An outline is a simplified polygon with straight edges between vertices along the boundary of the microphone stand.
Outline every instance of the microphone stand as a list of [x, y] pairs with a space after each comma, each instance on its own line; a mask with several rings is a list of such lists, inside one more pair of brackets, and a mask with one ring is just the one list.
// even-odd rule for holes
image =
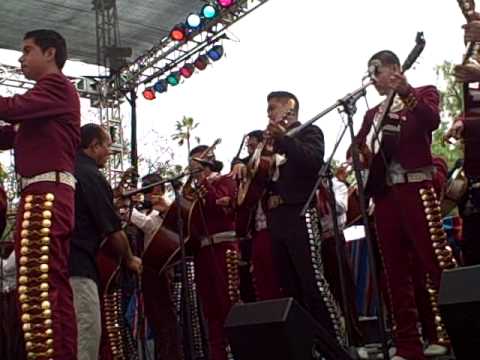
[[[291, 136], [295, 136], [304, 128], [312, 124], [316, 121], [336, 108], [341, 107], [347, 115], [347, 123], [342, 132], [340, 138], [337, 142], [331, 155], [328, 160], [322, 167], [319, 172], [317, 181], [309, 197], [302, 210], [300, 215], [304, 217], [314, 197], [318, 187], [324, 178], [328, 178], [329, 189], [332, 195], [330, 198], [330, 204], [332, 211], [334, 231], [336, 242], [336, 252], [341, 285], [342, 299], [347, 310], [347, 301], [346, 287], [343, 268], [342, 266], [345, 255], [341, 248], [340, 237], [341, 236], [338, 225], [335, 197], [333, 190], [333, 184], [330, 169], [330, 165], [334, 155], [348, 127], [352, 141], [352, 152], [353, 166], [358, 189], [361, 213], [365, 230], [366, 239], [368, 254], [368, 262], [372, 277], [372, 285], [376, 300], [378, 304], [379, 331], [382, 344], [382, 351], [384, 359], [388, 359], [388, 347], [384, 313], [378, 284], [377, 269], [375, 262], [373, 242], [369, 225], [367, 207], [367, 203], [361, 170], [360, 156], [358, 146], [355, 140], [355, 136], [353, 126], [353, 117], [356, 112], [356, 103], [361, 97], [365, 96], [367, 87], [373, 84], [372, 80], [358, 89], [348, 94], [339, 100], [334, 104], [310, 120], [291, 130], [287, 135]], [[347, 329], [347, 333], [351, 338], [351, 326], [346, 318]]]
[[174, 191], [174, 203], [176, 207], [177, 224], [181, 257], [180, 261], [181, 267], [181, 280], [182, 286], [181, 295], [182, 301], [181, 306], [183, 335], [185, 346], [185, 360], [194, 360], [194, 348], [192, 323], [191, 314], [192, 305], [190, 303], [187, 290], [187, 271], [186, 258], [185, 241], [183, 228], [184, 224], [181, 214], [179, 189], [181, 184], [180, 180], [185, 177], [200, 173], [204, 169], [196, 169], [198, 170], [187, 171], [183, 172], [177, 176], [167, 179], [155, 182], [142, 188], [135, 190], [123, 193], [121, 197], [129, 197], [139, 193], [145, 193], [160, 185], [170, 183]]
[[303, 123], [299, 126], [292, 129], [286, 133], [287, 136], [294, 137], [305, 128], [315, 122], [335, 109], [341, 107], [347, 101], [352, 97], [356, 99], [355, 101], [362, 97], [366, 94], [366, 89], [375, 82], [371, 80], [363, 85], [363, 86], [346, 95], [342, 98], [326, 109], [309, 120]]

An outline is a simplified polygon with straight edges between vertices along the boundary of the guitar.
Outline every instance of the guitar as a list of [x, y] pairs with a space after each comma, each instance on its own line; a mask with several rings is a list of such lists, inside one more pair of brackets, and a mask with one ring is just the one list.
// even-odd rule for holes
[[[107, 237], [101, 244], [96, 258], [96, 262], [100, 279], [100, 298], [102, 322], [102, 334], [99, 358], [103, 360], [123, 359], [138, 360], [136, 345], [123, 316], [122, 289], [119, 283], [119, 278], [122, 264], [122, 260]], [[134, 169], [130, 168], [124, 172], [118, 185], [113, 191], [114, 196], [117, 198], [115, 204], [119, 212], [123, 208], [128, 208], [129, 204], [118, 197], [122, 192], [132, 190], [136, 187], [138, 176]]]
[[[260, 171], [265, 178], [270, 169], [266, 165], [272, 165], [267, 161], [263, 161], [263, 158], [268, 147], [272, 145], [272, 140], [267, 134], [262, 142], [260, 142], [248, 162], [247, 167], [247, 179], [241, 183], [240, 182], [237, 200], [237, 205], [241, 206], [249, 197], [251, 190], [251, 186], [256, 180], [260, 180], [257, 177]], [[288, 106], [279, 123], [284, 124], [288, 116], [292, 115], [295, 104], [293, 100], [288, 102]]]
[[[254, 212], [252, 211], [265, 193], [266, 187], [273, 174], [273, 162], [272, 153], [270, 153], [269, 147], [273, 146], [272, 140], [267, 134], [262, 142], [260, 142], [247, 163], [246, 179], [240, 182], [238, 187], [236, 217], [236, 232], [238, 236], [242, 237], [247, 235], [249, 227], [253, 217]], [[285, 113], [279, 123], [284, 125], [287, 118], [293, 113], [295, 105], [295, 101], [290, 98]]]
[[[178, 208], [182, 219], [184, 242], [191, 248], [195, 248], [200, 244], [191, 244], [190, 239], [199, 237], [204, 227], [202, 220], [201, 207], [201, 202], [204, 195], [204, 191], [201, 186], [197, 186], [193, 177], [190, 176], [183, 187], [182, 193], [179, 197], [178, 206], [175, 202], [171, 204], [166, 213], [162, 224], [148, 246], [144, 251], [142, 257], [143, 264], [146, 271], [154, 271], [159, 275], [164, 272], [171, 263], [176, 259], [180, 252], [180, 240], [177, 214]], [[203, 160], [217, 145], [221, 143], [221, 139], [217, 138], [213, 144], [194, 159]]]
[[[115, 281], [114, 280], [118, 274], [121, 266], [121, 259], [115, 251], [107, 238], [103, 240], [96, 258], [97, 269], [98, 268], [100, 276], [100, 293], [108, 293], [114, 285]], [[115, 205], [119, 213], [130, 205], [118, 196], [125, 191], [131, 190], [136, 187], [138, 176], [136, 172], [132, 167], [124, 172], [116, 188], [113, 190]]]
[[[386, 187], [387, 167], [390, 162], [399, 142], [400, 130], [399, 116], [391, 116], [392, 113], [401, 111], [403, 104], [399, 100], [396, 92], [392, 90], [388, 94], [386, 98], [380, 106], [378, 111], [375, 116], [369, 133], [367, 137], [367, 155], [368, 174], [365, 187], [367, 193], [371, 194]], [[402, 65], [402, 74], [409, 70], [416, 61], [422, 52], [425, 46], [425, 40], [422, 32], [418, 32], [416, 36], [416, 42], [415, 46], [411, 51]]]
[[[480, 89], [470, 87], [470, 84], [464, 82], [463, 87], [464, 110], [463, 113], [465, 118], [464, 123], [464, 129], [463, 138], [465, 146], [464, 149], [464, 168], [466, 176], [480, 176], [480, 171], [473, 165], [480, 163]], [[480, 68], [480, 42], [472, 42], [467, 45], [466, 55], [464, 56], [463, 65], [476, 68]], [[458, 0], [461, 9], [468, 22], [476, 19], [475, 4], [473, 0]]]

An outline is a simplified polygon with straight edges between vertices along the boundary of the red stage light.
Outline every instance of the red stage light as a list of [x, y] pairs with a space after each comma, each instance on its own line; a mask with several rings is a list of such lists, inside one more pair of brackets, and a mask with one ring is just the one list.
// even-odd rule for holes
[[149, 88], [145, 88], [145, 89], [142, 94], [143, 94], [143, 97], [147, 100], [154, 100], [156, 97], [155, 92], [150, 86]]
[[195, 60], [194, 65], [198, 70], [204, 70], [207, 66], [209, 62], [208, 57], [205, 55], [201, 55]]
[[235, 3], [235, 0], [217, 0], [218, 3], [221, 7], [226, 8], [227, 8], [231, 6]]
[[170, 34], [170, 38], [175, 41], [180, 41], [178, 42], [185, 40], [186, 36], [185, 28], [183, 24], [179, 24], [175, 26], [174, 26], [171, 31]]
[[194, 66], [191, 64], [185, 64], [180, 70], [180, 74], [185, 78], [190, 78], [192, 75], [194, 71]]

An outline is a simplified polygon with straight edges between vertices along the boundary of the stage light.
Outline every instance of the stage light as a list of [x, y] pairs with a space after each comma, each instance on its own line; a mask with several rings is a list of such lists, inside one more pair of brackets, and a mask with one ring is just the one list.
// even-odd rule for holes
[[209, 50], [208, 50], [207, 54], [209, 58], [213, 61], [216, 61], [220, 59], [223, 55], [224, 51], [223, 46], [219, 45], [216, 45]]
[[186, 22], [186, 23], [189, 28], [194, 30], [199, 28], [201, 26], [201, 22], [202, 22], [201, 18], [198, 14], [194, 13], [192, 13], [187, 17]]
[[207, 66], [209, 62], [208, 57], [205, 55], [200, 55], [194, 62], [194, 66], [199, 70], [204, 70]]
[[161, 93], [166, 92], [167, 90], [168, 84], [166, 80], [164, 79], [160, 79], [162, 80], [158, 80], [154, 85], [153, 88], [156, 92]]
[[212, 5], [208, 4], [207, 4], [202, 7], [201, 14], [205, 19], [209, 20], [214, 18], [218, 15], [218, 11], [216, 7]]
[[190, 78], [192, 75], [194, 71], [194, 66], [191, 64], [185, 64], [180, 70], [180, 74], [185, 78]]
[[172, 29], [170, 33], [170, 38], [175, 41], [180, 41], [178, 42], [185, 40], [186, 36], [185, 27], [183, 24], [176, 24]]
[[230, 7], [231, 6], [235, 3], [235, 0], [217, 0], [217, 2], [221, 7], [226, 8]]
[[180, 81], [180, 75], [178, 71], [170, 73], [167, 77], [166, 80], [167, 81], [169, 85], [174, 86], [178, 85]]
[[143, 97], [147, 100], [154, 100], [156, 98], [155, 91], [150, 87], [146, 88], [145, 89], [142, 94], [143, 94]]

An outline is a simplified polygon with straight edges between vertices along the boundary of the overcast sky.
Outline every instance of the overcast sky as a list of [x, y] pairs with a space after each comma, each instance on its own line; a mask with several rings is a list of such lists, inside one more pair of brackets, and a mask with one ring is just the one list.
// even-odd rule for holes
[[[266, 108], [266, 95], [273, 90], [288, 90], [297, 94], [301, 106], [300, 119], [305, 122], [341, 97], [359, 86], [366, 69], [366, 63], [371, 54], [381, 49], [392, 49], [403, 59], [414, 45], [416, 31], [424, 31], [427, 45], [419, 63], [407, 74], [413, 85], [435, 84], [437, 80], [434, 68], [445, 60], [457, 62], [461, 60], [464, 49], [461, 26], [465, 22], [456, 1], [422, 0], [346, 0], [324, 1], [300, 0], [270, 0], [269, 2], [245, 18], [232, 28], [233, 36], [239, 38], [240, 42], [225, 41], [226, 56], [205, 71], [197, 74], [150, 102], [140, 99], [139, 104], [139, 139], [145, 138], [151, 129], [167, 135], [173, 131], [175, 121], [184, 115], [191, 116], [201, 123], [197, 133], [204, 143], [210, 144], [218, 136], [224, 140], [218, 148], [217, 156], [228, 163], [236, 152], [243, 134], [257, 128], [264, 129], [267, 123]], [[339, 114], [335, 112], [317, 122], [325, 134], [327, 155], [331, 150], [342, 124]], [[365, 109], [365, 102], [360, 102], [355, 122], [358, 129]], [[372, 88], [368, 97], [371, 107], [379, 100]], [[349, 140], [345, 139], [336, 158], [342, 159]], [[140, 147], [142, 152], [149, 150], [150, 145]]]
[[[403, 60], [413, 46], [417, 31], [424, 31], [427, 45], [417, 65], [407, 75], [413, 85], [437, 84], [434, 67], [445, 60], [460, 62], [464, 49], [461, 27], [464, 20], [456, 1], [436, 0], [345, 0], [325, 1], [303, 0], [271, 0], [231, 28], [231, 37], [240, 41], [225, 41], [226, 57], [165, 93], [158, 95], [156, 100], [148, 102], [139, 95], [138, 116], [139, 152], [147, 157], [155, 146], [155, 133], [169, 137], [174, 130], [174, 123], [186, 114], [201, 123], [196, 133], [204, 143], [210, 144], [219, 136], [223, 140], [217, 151], [217, 157], [228, 163], [237, 151], [242, 135], [254, 129], [264, 129], [267, 123], [265, 96], [272, 90], [287, 90], [296, 94], [300, 101], [300, 120], [306, 121], [361, 84], [369, 56], [378, 50], [391, 49]], [[339, 113], [333, 112], [316, 123], [325, 133], [327, 154], [331, 151], [342, 124]], [[79, 75], [91, 74], [96, 69], [69, 63], [66, 69], [66, 74]], [[19, 54], [2, 51], [2, 62], [15, 63]], [[360, 126], [366, 103], [361, 100], [355, 120], [356, 128]], [[379, 101], [372, 88], [367, 96], [371, 107]], [[336, 158], [342, 160], [349, 140], [345, 139]], [[180, 150], [172, 143], [180, 162], [184, 162], [186, 150]], [[84, 102], [83, 114], [87, 114], [88, 102]], [[129, 114], [126, 110], [124, 121], [129, 122]], [[119, 12], [128, 11], [119, 7]]]

